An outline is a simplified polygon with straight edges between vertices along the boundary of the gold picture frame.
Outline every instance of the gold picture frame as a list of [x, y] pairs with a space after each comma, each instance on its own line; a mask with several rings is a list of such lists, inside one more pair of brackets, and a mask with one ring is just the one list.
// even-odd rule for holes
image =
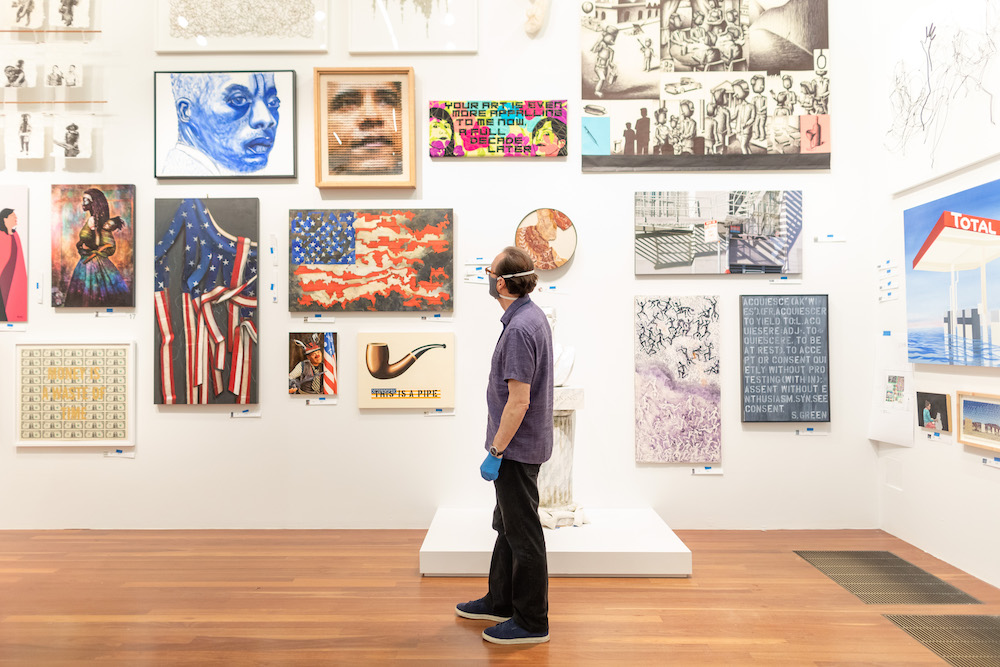
[[316, 187], [323, 188], [416, 188], [414, 75], [412, 66], [392, 68], [314, 68]]
[[957, 441], [963, 444], [993, 451], [1000, 451], [1000, 395], [965, 392], [958, 391], [957, 396], [958, 409], [957, 434]]

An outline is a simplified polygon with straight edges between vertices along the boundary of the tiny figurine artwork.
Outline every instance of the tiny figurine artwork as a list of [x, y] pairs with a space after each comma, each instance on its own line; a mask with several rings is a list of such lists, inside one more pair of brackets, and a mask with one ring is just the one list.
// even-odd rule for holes
[[721, 461], [721, 395], [719, 375], [719, 352], [720, 346], [718, 296], [635, 297], [635, 461], [642, 463], [716, 463]]
[[453, 408], [455, 404], [455, 357], [454, 334], [449, 332], [425, 333], [359, 333], [357, 339], [357, 352], [358, 404], [360, 408]]
[[430, 101], [428, 119], [430, 156], [436, 158], [459, 157], [559, 157], [568, 155], [567, 118], [567, 100], [530, 100], [526, 101]]
[[135, 241], [135, 185], [52, 185], [52, 307], [134, 307]]
[[91, 446], [110, 445], [120, 447], [134, 445], [134, 343], [68, 343], [64, 344], [16, 344], [15, 349], [16, 396], [15, 405], [16, 445], [21, 446]]
[[289, 333], [289, 358], [288, 391], [289, 395], [321, 396], [336, 397], [338, 393], [337, 364], [337, 334], [333, 332], [322, 333]]
[[387, 209], [352, 210], [290, 210], [289, 310], [293, 312], [324, 311], [449, 311], [453, 309], [453, 209]]
[[542, 208], [529, 213], [520, 223], [515, 234], [515, 245], [524, 250], [531, 256], [537, 270], [549, 270], [559, 268], [571, 259], [576, 249], [577, 239], [576, 230], [568, 216], [556, 209]]

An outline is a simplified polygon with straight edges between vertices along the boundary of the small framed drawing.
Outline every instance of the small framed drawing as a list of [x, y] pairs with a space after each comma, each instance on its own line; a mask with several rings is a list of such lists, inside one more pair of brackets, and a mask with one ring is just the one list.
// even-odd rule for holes
[[943, 433], [952, 433], [952, 414], [951, 395], [917, 391], [916, 395], [917, 399], [917, 410], [916, 410], [918, 426], [924, 430]]
[[15, 399], [15, 446], [104, 446], [129, 447], [135, 445], [135, 343], [77, 343], [15, 344], [16, 401]]
[[199, 1], [195, 0], [156, 0], [154, 49], [159, 53], [210, 52], [326, 52], [328, 48], [328, 0], [226, 0]]
[[987, 394], [959, 392], [957, 393], [958, 411], [958, 428], [957, 439], [960, 443], [984, 449], [995, 451], [1000, 451], [1000, 396]]
[[316, 185], [321, 188], [416, 188], [416, 158], [414, 142], [414, 75], [412, 67], [397, 68], [315, 68], [314, 73]]
[[294, 178], [296, 174], [296, 107], [295, 72], [291, 70], [275, 71], [195, 71], [154, 73], [154, 169], [156, 178]]
[[349, 12], [348, 49], [351, 54], [381, 53], [476, 53], [478, 48], [478, 0], [429, 1], [425, 0], [348, 0]]

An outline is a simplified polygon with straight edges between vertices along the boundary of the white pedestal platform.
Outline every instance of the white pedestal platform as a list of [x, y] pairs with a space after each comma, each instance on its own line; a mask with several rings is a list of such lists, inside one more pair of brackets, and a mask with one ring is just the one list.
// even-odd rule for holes
[[[577, 527], [570, 526], [545, 531], [549, 576], [602, 577], [686, 577], [692, 574], [692, 553], [652, 509], [588, 509], [584, 511], [592, 523]], [[493, 509], [468, 509], [438, 508], [420, 551], [420, 573], [426, 576], [487, 576], [496, 534], [491, 527]]]

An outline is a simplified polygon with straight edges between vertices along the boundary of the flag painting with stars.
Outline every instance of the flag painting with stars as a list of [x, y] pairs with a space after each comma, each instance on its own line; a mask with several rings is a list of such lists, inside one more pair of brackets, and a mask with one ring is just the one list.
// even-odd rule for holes
[[259, 353], [257, 342], [258, 254], [258, 199], [157, 199], [155, 203], [154, 300], [155, 404], [236, 404], [257, 403], [257, 384]]
[[371, 210], [290, 210], [289, 310], [293, 312], [324, 311], [451, 311], [453, 307], [453, 209], [375, 209]]

